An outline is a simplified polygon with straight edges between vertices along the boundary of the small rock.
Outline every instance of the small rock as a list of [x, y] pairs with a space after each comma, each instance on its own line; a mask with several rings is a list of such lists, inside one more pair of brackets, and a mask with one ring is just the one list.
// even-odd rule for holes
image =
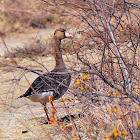
[[23, 133], [22, 134], [30, 132], [26, 130], [21, 132]]

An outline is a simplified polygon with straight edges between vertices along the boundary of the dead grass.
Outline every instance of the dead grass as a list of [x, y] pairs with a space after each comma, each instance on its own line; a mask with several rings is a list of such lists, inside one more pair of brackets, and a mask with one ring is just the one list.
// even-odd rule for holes
[[[66, 122], [67, 121], [62, 122], [58, 125], [53, 125], [41, 124], [46, 121], [45, 115], [42, 106], [38, 103], [33, 103], [26, 99], [16, 99], [19, 95], [23, 94], [38, 75], [29, 72], [27, 73], [21, 69], [16, 69], [16, 67], [13, 63], [9, 61], [11, 59], [5, 59], [5, 62], [0, 63], [1, 67], [0, 68], [2, 74], [0, 78], [1, 93], [0, 100], [0, 117], [1, 133], [1, 139], [75, 139], [73, 140], [81, 139], [88, 139], [125, 140], [132, 139], [132, 134], [134, 139], [137, 139], [140, 135], [139, 106], [133, 102], [130, 98], [116, 90], [108, 86], [96, 75], [90, 71], [87, 66], [80, 62], [77, 58], [76, 53], [79, 53], [79, 56], [94, 68], [100, 69], [104, 45], [101, 37], [104, 37], [104, 28], [100, 26], [102, 22], [96, 17], [94, 18], [98, 24], [93, 27], [99, 31], [99, 36], [84, 23], [80, 20], [76, 20], [76, 18], [70, 18], [74, 22], [71, 26], [75, 27], [73, 30], [75, 33], [74, 39], [67, 44], [63, 41], [62, 47], [65, 55], [64, 56], [65, 61], [68, 68], [75, 71], [72, 75], [72, 83], [67, 93], [59, 100], [54, 102], [54, 104], [57, 109], [58, 118], [62, 119], [68, 115], [74, 115], [76, 118], [70, 118], [70, 121]], [[39, 64], [43, 64], [48, 70], [52, 70], [54, 66], [54, 62], [52, 57], [42, 57], [42, 50], [45, 51], [44, 42], [40, 39], [32, 39], [22, 48], [14, 49], [11, 53], [12, 57], [16, 57], [15, 59], [18, 64], [24, 67], [46, 70]], [[131, 41], [124, 43], [123, 40], [130, 39], [128, 34], [131, 28], [129, 26], [125, 16], [121, 19], [121, 25], [115, 33], [117, 42], [125, 62], [128, 68], [131, 67], [131, 61], [132, 59], [134, 46], [131, 46]], [[102, 74], [107, 77], [107, 80], [111, 81], [112, 76], [116, 80], [116, 84], [119, 89], [123, 82], [120, 70], [115, 56], [107, 50], [105, 53], [104, 61], [102, 69], [103, 70]], [[135, 60], [136, 62], [133, 68], [132, 78], [133, 90], [135, 97], [139, 98], [139, 54], [139, 48]], [[134, 23], [132, 33], [135, 35], [131, 38], [136, 45], [137, 31], [137, 27]], [[110, 50], [114, 51], [114, 47], [109, 37], [108, 38]], [[113, 28], [118, 19], [112, 18], [111, 23], [111, 28]], [[33, 55], [36, 55], [39, 51], [39, 56], [33, 59], [31, 59]], [[93, 40], [96, 44], [92, 46], [88, 43]], [[111, 65], [110, 57], [111, 55], [114, 63]], [[49, 8], [54, 12], [57, 10], [53, 7]], [[51, 106], [47, 104], [50, 115]], [[112, 65], [113, 72], [109, 70]], [[132, 21], [138, 18], [131, 16], [133, 17]], [[90, 16], [88, 15], [89, 20], [91, 20]], [[30, 82], [26, 81], [26, 77]], [[24, 58], [19, 58], [20, 55]], [[88, 12], [91, 12], [88, 8]], [[8, 68], [7, 65], [11, 65]], [[79, 80], [79, 83], [76, 81]]]
[[49, 42], [45, 43], [45, 42], [38, 38], [31, 38], [33, 39], [29, 39], [29, 41], [22, 47], [18, 47], [14, 48], [9, 52], [5, 53], [4, 56], [6, 58], [12, 57], [14, 58], [18, 57], [22, 58], [29, 57], [44, 56], [47, 56], [52, 53], [52, 48], [51, 46], [53, 45], [49, 45], [52, 43]]
[[2, 22], [0, 24], [1, 25], [0, 30], [4, 32], [6, 34], [10, 32], [15, 32], [19, 33], [26, 32], [31, 28], [47, 28], [54, 25], [55, 24], [61, 22], [57, 15], [52, 13], [51, 12], [50, 10], [46, 10], [44, 9], [44, 5], [39, 2], [37, 4], [36, 1], [23, 1], [22, 4], [20, 0], [12, 0], [10, 1], [1, 1], [2, 5], [0, 12], [0, 18]]
[[[70, 88], [68, 93], [61, 99], [53, 103], [57, 109], [58, 118], [62, 118], [69, 114], [74, 115], [76, 118], [69, 122], [61, 122], [60, 125], [41, 125], [41, 123], [46, 121], [45, 115], [42, 106], [38, 103], [34, 103], [26, 99], [15, 99], [20, 95], [25, 92], [29, 85], [24, 76], [20, 81], [16, 80], [20, 77], [21, 71], [15, 71], [11, 72], [1, 71], [3, 73], [0, 81], [7, 81], [15, 78], [14, 84], [12, 80], [7, 83], [1, 83], [1, 102], [2, 100], [1, 109], [1, 123], [6, 129], [1, 130], [1, 139], [6, 138], [39, 139], [43, 138], [48, 139], [66, 139], [77, 138], [79, 134], [82, 139], [88, 139], [91, 137], [95, 140], [97, 137], [104, 138], [107, 136], [113, 139], [114, 137], [114, 127], [117, 127], [118, 139], [127, 139], [131, 138], [127, 135], [123, 135], [124, 132], [127, 132], [127, 127], [126, 118], [131, 122], [131, 118], [124, 116], [131, 111], [129, 110], [137, 111], [138, 106], [136, 105], [130, 106], [120, 105], [117, 103], [122, 102], [120, 98], [123, 96], [120, 93], [116, 94], [116, 91], [110, 91], [113, 93], [108, 93], [109, 89], [95, 76], [94, 77], [95, 82], [92, 81], [93, 78], [92, 75], [83, 74], [79, 74], [73, 75], [73, 80]], [[50, 70], [54, 67], [54, 63], [50, 64], [51, 59], [44, 57], [39, 57], [35, 60], [40, 60], [42, 64], [48, 64], [44, 66]], [[25, 58], [21, 60], [20, 59], [19, 63], [26, 67], [35, 67], [33, 66], [39, 67], [39, 63], [38, 66], [35, 64], [37, 63]], [[72, 61], [75, 56], [71, 56], [64, 57], [67, 65], [71, 68], [73, 65]], [[96, 85], [101, 85], [100, 89], [97, 89], [100, 95], [103, 91], [108, 97], [105, 98], [97, 95], [92, 91], [96, 90]], [[31, 84], [38, 75], [28, 73], [26, 75]], [[75, 69], [82, 69], [79, 66], [84, 68], [84, 66], [76, 65]], [[80, 85], [75, 84], [77, 79], [81, 80], [80, 81]], [[49, 111], [49, 113], [51, 109], [51, 105], [47, 104]], [[113, 103], [105, 102], [105, 100], [111, 101], [115, 102]], [[118, 99], [114, 99], [110, 96], [119, 97]], [[86, 75], [86, 80], [82, 80], [84, 75]], [[81, 91], [81, 87], [85, 87], [83, 91]], [[118, 119], [119, 114], [123, 118]], [[3, 123], [3, 119], [6, 118], [4, 125]], [[137, 119], [136, 122], [138, 122], [138, 117], [135, 113]], [[106, 88], [106, 91], [102, 90]], [[65, 108], [66, 105], [69, 108]], [[116, 108], [116, 112], [113, 110]], [[25, 131], [28, 133], [22, 133]], [[15, 59], [18, 61], [18, 58]], [[98, 56], [96, 60], [98, 60]]]

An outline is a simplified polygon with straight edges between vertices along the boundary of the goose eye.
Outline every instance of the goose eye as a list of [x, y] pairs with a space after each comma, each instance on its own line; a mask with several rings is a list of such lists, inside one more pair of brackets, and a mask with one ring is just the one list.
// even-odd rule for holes
[[63, 29], [61, 32], [65, 32]]

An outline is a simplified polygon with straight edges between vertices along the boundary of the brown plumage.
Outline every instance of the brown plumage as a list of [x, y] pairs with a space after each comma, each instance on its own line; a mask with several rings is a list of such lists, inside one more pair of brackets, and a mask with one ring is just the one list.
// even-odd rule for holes
[[[65, 29], [57, 29], [54, 34], [54, 54], [56, 65], [55, 63], [55, 68], [49, 73], [44, 74], [35, 79], [35, 80], [29, 88], [25, 93], [26, 94], [21, 95], [19, 98], [25, 97], [33, 101], [34, 102], [39, 102], [44, 105], [44, 110], [46, 114], [48, 121], [48, 123], [58, 123], [57, 117], [56, 114], [56, 110], [53, 105], [52, 101], [57, 99], [61, 97], [67, 90], [70, 84], [71, 80], [71, 76], [68, 71], [68, 70], [65, 65], [63, 60], [61, 51], [60, 46], [62, 38], [63, 39], [72, 37], [72, 35], [68, 33]], [[47, 112], [46, 103], [49, 102], [50, 102], [52, 106], [52, 112], [51, 119], [49, 119]]]

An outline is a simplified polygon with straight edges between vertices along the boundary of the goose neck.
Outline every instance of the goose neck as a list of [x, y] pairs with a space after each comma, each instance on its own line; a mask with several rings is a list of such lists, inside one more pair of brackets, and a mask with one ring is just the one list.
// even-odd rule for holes
[[60, 48], [61, 40], [61, 39], [54, 38], [54, 54], [56, 65], [55, 64], [55, 69], [66, 69], [62, 56], [62, 53]]

